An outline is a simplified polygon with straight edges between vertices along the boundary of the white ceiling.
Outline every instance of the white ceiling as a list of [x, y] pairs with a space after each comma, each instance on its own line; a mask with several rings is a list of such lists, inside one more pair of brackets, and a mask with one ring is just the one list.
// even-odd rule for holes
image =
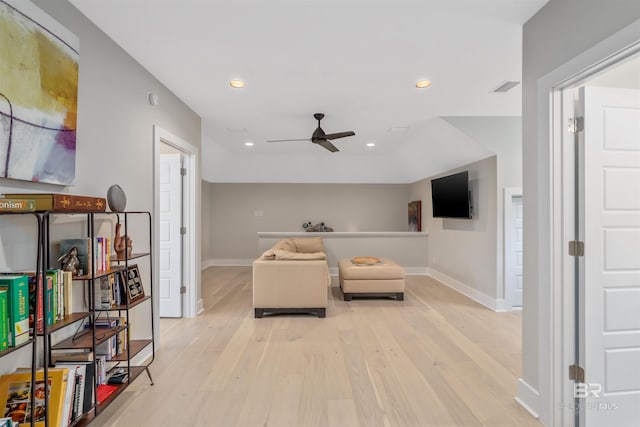
[[[398, 156], [411, 148], [411, 135], [421, 134], [441, 116], [520, 116], [521, 107], [521, 86], [501, 95], [489, 92], [505, 80], [521, 81], [522, 24], [548, 1], [538, 0], [309, 1], [123, 0], [70, 0], [74, 5], [203, 118], [203, 156], [230, 156], [237, 158], [271, 159], [290, 156], [310, 162], [329, 156], [344, 156], [340, 163], [355, 165], [365, 159]], [[341, 152], [332, 154], [308, 142], [264, 143], [269, 139], [309, 138], [316, 125], [312, 115], [318, 111], [326, 114], [321, 126], [328, 133], [353, 130], [356, 136], [334, 141]], [[444, 141], [433, 141], [433, 154], [457, 155]], [[236, 77], [247, 82], [244, 89], [232, 89], [227, 82]], [[416, 80], [425, 78], [434, 82], [429, 89], [415, 89]], [[255, 171], [253, 181], [274, 179]], [[290, 176], [295, 180], [306, 181], [303, 170]], [[250, 151], [243, 145], [247, 140], [256, 143]], [[206, 171], [208, 162], [204, 162], [204, 178], [216, 175]], [[405, 132], [390, 132], [396, 127], [407, 127]], [[374, 150], [365, 147], [369, 141], [377, 144]], [[465, 147], [454, 146], [458, 152]]]

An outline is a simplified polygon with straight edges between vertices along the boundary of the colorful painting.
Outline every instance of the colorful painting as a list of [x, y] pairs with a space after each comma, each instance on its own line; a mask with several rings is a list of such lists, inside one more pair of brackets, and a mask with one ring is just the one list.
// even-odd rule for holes
[[71, 184], [75, 177], [75, 169], [79, 44], [78, 38], [30, 2], [26, 0], [0, 0], [0, 177], [6, 178], [67, 185]]

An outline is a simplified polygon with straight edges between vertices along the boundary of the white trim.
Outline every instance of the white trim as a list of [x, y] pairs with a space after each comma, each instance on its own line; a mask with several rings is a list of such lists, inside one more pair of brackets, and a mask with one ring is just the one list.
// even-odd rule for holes
[[451, 288], [492, 310], [498, 312], [508, 311], [506, 301], [503, 299], [495, 299], [473, 288], [468, 285], [432, 268], [427, 268], [427, 275], [428, 275], [445, 285]]
[[257, 232], [259, 238], [279, 238], [302, 237], [313, 237], [334, 238], [383, 237], [408, 237], [423, 238], [428, 236], [428, 232], [306, 232]]
[[539, 272], [538, 283], [538, 359], [539, 401], [538, 410], [542, 422], [548, 426], [563, 425], [569, 409], [557, 403], [565, 401], [563, 386], [565, 381], [563, 361], [567, 356], [562, 344], [563, 336], [570, 332], [565, 321], [567, 314], [562, 304], [563, 280], [562, 263], [565, 251], [561, 237], [554, 233], [563, 229], [562, 198], [562, 160], [561, 152], [562, 132], [558, 133], [562, 111], [558, 101], [558, 94], [562, 89], [575, 85], [589, 76], [632, 54], [640, 48], [640, 19], [568, 61], [537, 81], [537, 124], [538, 190], [537, 199], [529, 201], [537, 206], [539, 226], [538, 245]]
[[202, 262], [201, 266], [201, 270], [211, 267], [230, 266], [241, 266], [243, 267], [252, 266], [254, 259], [209, 259]]
[[[513, 197], [522, 197], [522, 187], [505, 187], [503, 199], [503, 250], [503, 269], [502, 273], [504, 278], [503, 281], [505, 288], [505, 295], [506, 305], [509, 310], [514, 310], [513, 299], [513, 289], [515, 284], [511, 283], [513, 275], [512, 269], [514, 264], [512, 247], [510, 242], [510, 238], [513, 233], [514, 214], [513, 201]], [[520, 306], [515, 308], [521, 308]]]
[[[198, 222], [200, 205], [199, 200], [199, 167], [199, 149], [158, 126], [154, 125], [153, 130], [154, 143], [153, 147], [154, 161], [154, 222], [153, 226], [154, 232], [154, 277], [159, 277], [159, 262], [157, 241], [159, 233], [159, 180], [160, 145], [164, 143], [177, 149], [184, 154], [187, 171], [186, 181], [187, 187], [185, 197], [188, 201], [188, 211], [184, 222], [187, 230], [185, 237], [185, 248], [184, 259], [186, 264], [184, 281], [186, 288], [186, 292], [183, 303], [183, 316], [188, 317], [195, 317], [197, 313], [197, 302], [200, 286], [200, 275], [198, 267], [200, 262], [199, 251], [199, 242], [198, 238], [200, 226]], [[156, 299], [154, 307], [158, 307], [158, 300]]]
[[204, 302], [202, 298], [200, 298], [197, 303], [197, 313], [198, 315], [204, 312]]
[[534, 417], [537, 419], [539, 418], [538, 410], [539, 400], [539, 395], [538, 391], [537, 391], [521, 378], [519, 378], [517, 384], [517, 394], [513, 399]]

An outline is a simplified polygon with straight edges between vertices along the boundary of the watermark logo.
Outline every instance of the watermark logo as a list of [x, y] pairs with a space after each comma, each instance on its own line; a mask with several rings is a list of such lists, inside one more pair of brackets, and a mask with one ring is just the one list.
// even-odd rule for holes
[[602, 393], [603, 388], [602, 384], [598, 383], [579, 383], [577, 381], [574, 385], [574, 398], [585, 398], [589, 397], [600, 398]]

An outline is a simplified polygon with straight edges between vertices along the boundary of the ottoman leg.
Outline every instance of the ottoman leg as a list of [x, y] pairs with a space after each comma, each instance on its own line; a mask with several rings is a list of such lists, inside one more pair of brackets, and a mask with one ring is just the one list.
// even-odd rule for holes
[[344, 294], [344, 301], [351, 301], [352, 299], [352, 295], [350, 294]]
[[320, 318], [325, 318], [326, 316], [326, 309], [324, 308], [319, 308], [317, 312], [317, 317]]
[[397, 293], [396, 296], [397, 301], [403, 301], [404, 299], [404, 293]]
[[262, 318], [264, 313], [264, 310], [259, 308], [255, 308], [255, 318]]

